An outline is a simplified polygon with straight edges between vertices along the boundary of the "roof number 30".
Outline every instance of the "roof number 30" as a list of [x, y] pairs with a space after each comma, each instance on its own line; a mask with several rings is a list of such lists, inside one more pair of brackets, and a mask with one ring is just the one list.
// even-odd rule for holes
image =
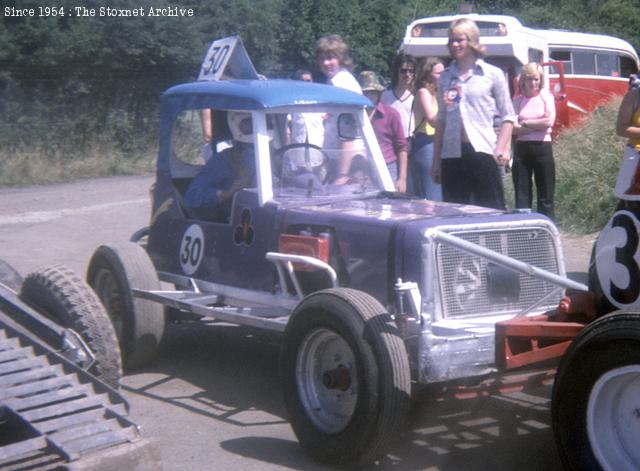
[[195, 224], [190, 226], [184, 234], [182, 239], [179, 256], [180, 263], [183, 270], [187, 275], [191, 275], [196, 272], [203, 258], [204, 252], [204, 238], [202, 230], [200, 226]]
[[204, 74], [208, 75], [211, 74], [216, 74], [221, 67], [225, 64], [225, 60], [230, 50], [230, 45], [225, 45], [220, 47], [219, 46], [213, 47], [211, 52], [208, 58], [208, 63], [204, 69]]

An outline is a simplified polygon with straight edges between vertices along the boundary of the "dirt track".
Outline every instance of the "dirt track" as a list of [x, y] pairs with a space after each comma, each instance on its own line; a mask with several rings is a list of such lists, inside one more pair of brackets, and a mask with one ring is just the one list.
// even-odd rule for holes
[[[165, 469], [313, 470], [322, 468], [308, 460], [299, 448], [286, 420], [280, 392], [277, 364], [279, 338], [262, 333], [228, 325], [198, 324], [169, 325], [158, 360], [143, 370], [129, 373], [123, 380], [123, 390], [132, 406], [133, 418], [143, 426], [145, 435], [157, 441]], [[412, 412], [410, 424], [400, 443], [375, 469], [387, 470], [527, 470], [556, 469], [560, 467], [550, 430], [549, 401], [549, 384], [541, 386], [528, 386], [522, 391], [461, 399], [448, 396], [428, 396], [419, 401]], [[151, 176], [102, 179], [61, 185], [20, 189], [0, 189], [0, 255], [24, 274], [43, 266], [62, 263], [82, 274], [95, 247], [101, 243], [128, 239], [131, 233], [147, 223], [149, 212], [148, 190], [152, 182]], [[564, 237], [567, 272], [586, 272], [593, 237]]]

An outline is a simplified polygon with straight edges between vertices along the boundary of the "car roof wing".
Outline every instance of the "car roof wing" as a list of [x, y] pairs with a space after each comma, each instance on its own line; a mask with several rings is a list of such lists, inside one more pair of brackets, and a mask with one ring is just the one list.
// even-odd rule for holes
[[325, 106], [337, 106], [361, 108], [372, 105], [369, 99], [357, 93], [338, 87], [292, 80], [222, 80], [220, 81], [201, 81], [178, 85], [170, 88], [163, 95], [161, 99], [164, 105], [171, 105], [180, 108], [206, 108], [254, 111], [290, 107], [318, 108]]
[[216, 80], [232, 78], [239, 79], [258, 79], [259, 76], [247, 53], [242, 41], [240, 37], [235, 36], [219, 39], [212, 42], [202, 62], [198, 78], [199, 81], [208, 80]]

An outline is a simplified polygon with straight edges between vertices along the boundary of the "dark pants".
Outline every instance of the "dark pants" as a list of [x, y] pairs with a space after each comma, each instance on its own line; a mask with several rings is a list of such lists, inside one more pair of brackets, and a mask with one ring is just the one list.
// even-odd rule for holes
[[515, 194], [515, 208], [532, 208], [532, 176], [535, 180], [537, 197], [537, 211], [554, 220], [555, 167], [551, 142], [545, 141], [516, 141], [513, 169], [513, 179]]
[[462, 158], [449, 158], [441, 160], [441, 174], [443, 201], [455, 203], [470, 204], [499, 209], [505, 209], [503, 184], [498, 165], [492, 155], [476, 152], [469, 143], [462, 143]]

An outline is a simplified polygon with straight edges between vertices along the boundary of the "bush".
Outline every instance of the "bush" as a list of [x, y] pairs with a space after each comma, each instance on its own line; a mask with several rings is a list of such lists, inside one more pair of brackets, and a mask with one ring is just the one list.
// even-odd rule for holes
[[556, 216], [558, 225], [566, 231], [583, 234], [599, 231], [606, 223], [615, 208], [617, 201], [613, 194], [619, 167], [624, 150], [625, 140], [615, 134], [615, 125], [620, 99], [616, 99], [609, 104], [599, 108], [579, 126], [564, 130], [558, 137], [554, 145], [554, 156], [556, 164]]

